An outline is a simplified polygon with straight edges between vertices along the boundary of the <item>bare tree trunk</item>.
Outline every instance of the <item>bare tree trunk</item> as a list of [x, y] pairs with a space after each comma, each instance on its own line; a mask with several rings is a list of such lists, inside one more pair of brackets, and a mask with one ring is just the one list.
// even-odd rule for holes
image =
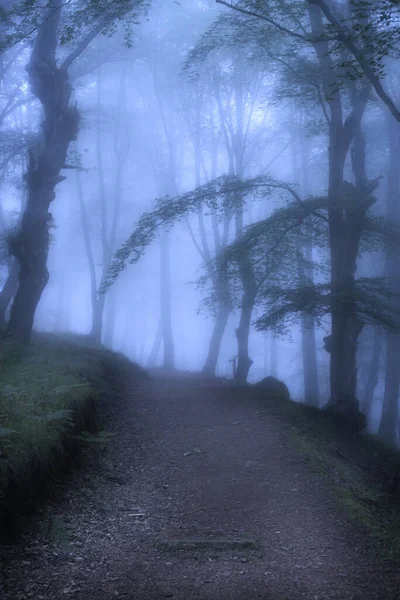
[[155, 367], [157, 363], [158, 358], [161, 346], [162, 338], [162, 333], [161, 320], [158, 325], [156, 333], [153, 342], [149, 355], [146, 366], [149, 368]]
[[[249, 370], [253, 362], [249, 355], [249, 338], [252, 314], [257, 292], [257, 287], [252, 264], [247, 252], [243, 252], [239, 264], [239, 268], [243, 291], [240, 319], [236, 334], [238, 345], [237, 367], [235, 377], [236, 381], [246, 382]], [[244, 131], [244, 112], [245, 108], [243, 96], [242, 74], [240, 67], [235, 65], [239, 62], [235, 60], [234, 76], [234, 88], [236, 115], [236, 130], [233, 142], [233, 147], [235, 159], [235, 170], [236, 174], [239, 178], [243, 178], [244, 172], [245, 136]], [[235, 217], [236, 237], [239, 241], [243, 234], [243, 207], [244, 201], [242, 196], [236, 198], [235, 209]]]
[[382, 345], [381, 333], [377, 327], [374, 327], [372, 334], [372, 347], [371, 358], [368, 367], [368, 371], [362, 406], [362, 411], [367, 418], [370, 416], [374, 394], [377, 385], [379, 380], [379, 372], [380, 360]]
[[107, 294], [107, 298], [105, 304], [105, 321], [103, 329], [103, 344], [112, 350], [114, 342], [115, 325], [115, 321], [117, 306], [117, 290], [115, 284]]
[[400, 350], [399, 335], [387, 334], [386, 346], [387, 350], [385, 388], [382, 410], [381, 420], [379, 425], [378, 434], [385, 442], [393, 445], [397, 445], [398, 441], [399, 398], [400, 380]]
[[[126, 116], [126, 71], [125, 66], [121, 72], [118, 97], [116, 121], [114, 139], [115, 170], [114, 191], [114, 202], [108, 236], [107, 231], [108, 221], [104, 180], [102, 171], [103, 165], [101, 147], [101, 133], [99, 115], [97, 125], [97, 156], [99, 172], [99, 183], [102, 212], [101, 234], [103, 249], [103, 258], [102, 281], [107, 274], [116, 246], [118, 226], [120, 219], [120, 212], [122, 197], [122, 185], [124, 168], [129, 155], [130, 145], [130, 132]], [[104, 329], [104, 345], [113, 348], [117, 302], [116, 294], [118, 289], [115, 285], [107, 294], [107, 301], [105, 305], [105, 295], [101, 294], [93, 315], [93, 330], [101, 340], [104, 306], [106, 310], [106, 315]], [[100, 113], [101, 101], [101, 82], [99, 76], [98, 83], [98, 110]]]
[[[202, 373], [215, 376], [222, 341], [231, 309], [231, 304], [228, 284], [215, 275], [210, 266], [212, 261], [212, 256], [209, 242], [207, 238], [202, 209], [198, 213], [198, 218], [201, 246], [196, 241], [190, 227], [190, 232], [195, 245], [208, 269], [208, 275], [214, 289], [218, 304], [217, 314], [214, 322], [207, 355], [202, 369]], [[201, 93], [199, 87], [196, 87], [196, 103], [195, 126], [192, 134], [195, 158], [195, 187], [201, 186], [201, 165], [206, 179], [208, 179], [201, 151]], [[215, 210], [211, 209], [211, 224], [214, 241], [214, 251], [216, 255], [221, 249], [222, 240], [219, 229], [218, 220]], [[218, 149], [218, 140], [213, 133], [211, 152], [211, 177], [215, 179], [217, 171]], [[227, 228], [226, 222], [227, 216], [225, 216], [223, 228]]]
[[88, 263], [90, 279], [92, 316], [92, 326], [90, 335], [95, 343], [101, 343], [102, 329], [102, 321], [105, 298], [104, 294], [98, 295], [97, 290], [97, 280], [95, 263], [91, 244], [88, 218], [85, 204], [79, 170], [77, 168], [75, 172], [77, 193], [79, 203], [82, 229], [84, 244]]
[[208, 353], [204, 365], [201, 372], [208, 375], [215, 375], [221, 344], [228, 320], [230, 312], [230, 308], [220, 303], [214, 324], [212, 334], [209, 345]]
[[239, 325], [235, 331], [238, 344], [238, 361], [235, 376], [235, 380], [243, 383], [247, 381], [248, 373], [253, 362], [249, 355], [249, 337], [252, 312], [255, 298], [253, 294], [246, 295], [246, 291], [243, 297]]
[[[160, 317], [163, 345], [163, 367], [166, 369], [175, 369], [175, 352], [172, 328], [171, 299], [170, 252], [169, 233], [161, 230], [160, 242]], [[163, 177], [162, 186], [166, 193], [172, 196], [176, 195], [178, 191], [177, 180], [177, 157], [176, 132], [173, 131], [173, 125], [169, 126], [166, 116], [166, 110], [168, 107], [164, 100], [164, 96], [161, 94], [158, 81], [158, 67], [155, 61], [154, 63], [149, 65], [154, 84], [154, 89], [159, 109], [167, 147], [167, 154], [166, 165], [162, 164]]]
[[[319, 398], [318, 375], [316, 352], [315, 321], [313, 315], [302, 315], [300, 320], [303, 367], [304, 399], [307, 405], [319, 407]], [[309, 264], [312, 260], [312, 249], [310, 244], [304, 244], [303, 241], [297, 240], [297, 263], [298, 275], [300, 284], [313, 285], [313, 276], [311, 268], [307, 268], [304, 264], [304, 258]]]
[[270, 375], [274, 377], [278, 377], [278, 366], [277, 368], [278, 362], [278, 340], [273, 334], [273, 332], [271, 332], [270, 343]]
[[[301, 319], [302, 352], [303, 360], [304, 393], [305, 403], [312, 406], [319, 407], [319, 396], [318, 373], [316, 343], [315, 320], [312, 315], [303, 315]], [[313, 258], [313, 251], [311, 240], [303, 238], [299, 250], [301, 257], [298, 265], [300, 281], [308, 285], [314, 285]], [[301, 162], [301, 186], [304, 199], [310, 195], [309, 169], [310, 160], [309, 153], [309, 146], [305, 138], [302, 134], [299, 141]], [[305, 258], [306, 263], [304, 266], [303, 259]]]
[[163, 345], [163, 367], [166, 369], [175, 369], [175, 353], [172, 329], [171, 306], [170, 268], [170, 257], [169, 238], [168, 233], [162, 231], [160, 241], [161, 260], [160, 263], [160, 309]]

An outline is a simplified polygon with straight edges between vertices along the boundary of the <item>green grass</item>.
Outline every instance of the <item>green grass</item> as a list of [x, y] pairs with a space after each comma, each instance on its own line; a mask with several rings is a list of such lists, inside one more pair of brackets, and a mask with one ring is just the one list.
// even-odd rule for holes
[[308, 407], [298, 403], [288, 402], [273, 398], [267, 400], [260, 395], [260, 401], [266, 412], [276, 415], [289, 425], [290, 434], [299, 452], [315, 471], [322, 476], [335, 495], [339, 506], [349, 517], [353, 519], [376, 540], [384, 556], [396, 560], [400, 560], [400, 489], [393, 495], [389, 489], [390, 483], [397, 466], [400, 462], [400, 451], [381, 442], [376, 436], [367, 434], [352, 434], [345, 430], [340, 422], [335, 420], [328, 412]]
[[[31, 344], [23, 347], [4, 338], [0, 340], [0, 532], [12, 535], [18, 521], [31, 512], [52, 484], [72, 468], [80, 465], [84, 449], [90, 446], [104, 446], [110, 438], [103, 432], [97, 435], [101, 428], [97, 415], [96, 405], [100, 395], [116, 393], [112, 373], [122, 367], [140, 370], [125, 359], [103, 349], [88, 346], [85, 336], [69, 336], [67, 340], [50, 335], [35, 335]], [[102, 443], [93, 444], [94, 440]]]

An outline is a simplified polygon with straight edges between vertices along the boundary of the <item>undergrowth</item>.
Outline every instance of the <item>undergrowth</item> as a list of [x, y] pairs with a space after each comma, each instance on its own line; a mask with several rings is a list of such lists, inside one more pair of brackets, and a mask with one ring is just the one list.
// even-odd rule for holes
[[70, 336], [67, 341], [54, 336], [35, 334], [31, 345], [23, 346], [12, 342], [3, 337], [0, 341], [0, 534], [13, 538], [22, 523], [57, 480], [62, 479], [65, 473], [81, 464], [88, 446], [104, 447], [110, 441], [110, 434], [101, 430], [96, 408], [99, 395], [114, 393], [110, 364], [115, 363], [129, 365], [128, 361], [106, 350], [85, 345], [84, 336]]
[[335, 421], [329, 412], [305, 406], [299, 403], [287, 402], [277, 398], [269, 398], [266, 405], [265, 398], [260, 398], [268, 412], [280, 417], [291, 426], [290, 432], [299, 451], [312, 468], [322, 475], [333, 491], [340, 506], [348, 516], [357, 521], [378, 542], [385, 558], [400, 560], [400, 488], [393, 492], [390, 487], [393, 476], [400, 463], [400, 451], [383, 443], [374, 435], [361, 433], [353, 434], [346, 432], [340, 422]]

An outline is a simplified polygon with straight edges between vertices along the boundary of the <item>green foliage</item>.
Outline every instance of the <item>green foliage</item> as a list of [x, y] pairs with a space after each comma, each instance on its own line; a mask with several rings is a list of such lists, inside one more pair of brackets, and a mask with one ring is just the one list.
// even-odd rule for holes
[[[107, 277], [104, 282], [100, 291], [104, 294], [128, 264], [135, 264], [155, 238], [157, 232], [164, 228], [171, 228], [184, 217], [191, 213], [195, 213], [201, 208], [206, 209], [205, 216], [207, 216], [207, 209], [214, 211], [218, 219], [222, 219], [226, 214], [233, 214], [235, 207], [239, 205], [243, 206], [249, 196], [257, 200], [264, 200], [269, 197], [273, 196], [284, 201], [289, 195], [296, 198], [297, 208], [290, 209], [295, 213], [293, 218], [295, 222], [303, 220], [303, 213], [311, 210], [304, 204], [291, 186], [275, 179], [269, 175], [264, 175], [252, 178], [242, 179], [229, 175], [223, 175], [186, 193], [176, 197], [164, 196], [155, 200], [155, 206], [153, 210], [142, 215], [128, 239], [115, 254]], [[317, 208], [326, 205], [326, 199], [313, 199], [312, 207]], [[241, 244], [251, 244], [251, 240], [244, 236]], [[231, 245], [226, 252], [235, 253], [235, 246]], [[270, 230], [275, 230], [274, 224]]]
[[140, 218], [133, 232], [128, 239], [115, 254], [107, 277], [100, 291], [104, 293], [116, 279], [121, 271], [125, 269], [127, 265], [136, 263], [141, 257], [147, 248], [154, 240], [157, 232], [164, 228], [171, 228], [184, 217], [189, 214], [197, 212], [200, 208], [213, 209], [218, 217], [222, 218], [225, 214], [233, 211], [237, 202], [243, 203], [245, 194], [257, 193], [257, 188], [268, 189], [268, 182], [273, 180], [267, 177], [261, 177], [250, 180], [241, 180], [233, 176], [223, 175], [191, 191], [176, 197], [164, 196], [155, 200], [155, 207], [153, 211], [144, 213]]
[[[105, 431], [100, 431], [96, 404], [99, 394], [115, 395], [116, 379], [126, 367], [132, 375], [139, 377], [147, 376], [145, 371], [124, 358], [104, 349], [90, 346], [90, 339], [85, 336], [69, 335], [68, 340], [47, 334], [34, 334], [31, 345], [22, 347], [4, 338], [0, 339], [0, 362], [2, 373], [0, 389], [0, 534], [7, 532], [12, 536], [19, 529], [27, 525], [26, 518], [39, 500], [46, 498], [52, 487], [65, 471], [82, 460], [86, 454], [85, 450], [104, 450], [112, 439], [112, 433]], [[51, 540], [54, 536], [48, 532]]]
[[[302, 202], [298, 199], [273, 212], [271, 216], [248, 227], [242, 237], [228, 245], [216, 259], [216, 267], [221, 276], [240, 283], [240, 258], [244, 252], [251, 258], [258, 284], [257, 309], [259, 315], [255, 322], [257, 330], [273, 329], [277, 333], [288, 334], [290, 327], [303, 316], [310, 315], [321, 325], [323, 317], [330, 313], [333, 305], [347, 307], [351, 306], [355, 316], [364, 323], [378, 325], [388, 331], [400, 331], [399, 297], [391, 292], [384, 278], [359, 278], [351, 289], [343, 289], [332, 292], [328, 283], [308, 284], [300, 274], [312, 266], [314, 273], [329, 279], [330, 262], [324, 250], [329, 247], [328, 214], [328, 198], [311, 197]], [[382, 218], [367, 215], [357, 224], [362, 230], [360, 252], [381, 250], [390, 245], [399, 248], [400, 238], [398, 229], [391, 223]], [[353, 216], [354, 198], [347, 193], [340, 196], [344, 217], [349, 218]], [[308, 265], [300, 248], [307, 243], [312, 244], [317, 259]], [[281, 189], [294, 194], [290, 187], [282, 185]]]
[[[74, 415], [79, 406], [83, 406], [87, 399], [95, 393], [88, 381], [80, 374], [85, 366], [89, 370], [91, 364], [84, 352], [79, 356], [67, 347], [57, 348], [34, 344], [29, 349], [3, 339], [0, 343], [0, 360], [2, 371], [2, 379], [0, 387], [0, 472], [4, 477], [8, 468], [15, 472], [22, 471], [35, 455], [38, 461], [45, 463], [50, 459], [53, 449], [58, 446], [61, 433], [68, 432], [74, 424]], [[0, 488], [2, 478], [0, 474]]]
[[[106, 0], [73, 0], [69, 2], [59, 2], [55, 4], [55, 11], [62, 11], [62, 20], [59, 37], [60, 46], [69, 45], [84, 37], [95, 28], [99, 28], [103, 35], [111, 36], [115, 33], [118, 22], [122, 24], [125, 35], [125, 43], [130, 47], [133, 42], [133, 25], [136, 25], [139, 17], [146, 13], [151, 3], [150, 0], [114, 0], [110, 2]], [[12, 9], [8, 12], [3, 9], [0, 14], [0, 18], [5, 25], [6, 30], [0, 42], [0, 52], [22, 41], [32, 39], [46, 16], [49, 5], [38, 0], [17, 0]]]
[[13, 429], [2, 427], [0, 427], [0, 438], [4, 438], [16, 433], [17, 433], [17, 431]]
[[355, 285], [350, 289], [331, 293], [329, 284], [301, 285], [290, 288], [286, 288], [279, 286], [267, 285], [263, 288], [259, 302], [264, 307], [265, 313], [255, 321], [256, 329], [263, 330], [272, 329], [279, 334], [287, 334], [291, 326], [298, 321], [301, 316], [309, 315], [313, 316], [317, 324], [321, 325], [323, 317], [330, 313], [333, 303], [337, 308], [341, 304], [345, 307], [352, 306], [355, 318], [367, 325], [377, 325], [388, 331], [395, 332], [400, 332], [400, 297], [389, 290], [386, 279], [369, 277], [356, 280]]

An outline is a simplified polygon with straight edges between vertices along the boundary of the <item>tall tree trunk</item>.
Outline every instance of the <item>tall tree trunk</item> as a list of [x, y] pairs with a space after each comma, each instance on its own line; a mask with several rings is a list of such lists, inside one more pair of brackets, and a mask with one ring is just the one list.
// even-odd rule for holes
[[[312, 406], [319, 406], [318, 370], [317, 365], [315, 328], [315, 320], [313, 315], [300, 315], [303, 370], [304, 396], [305, 403]], [[292, 112], [292, 163], [295, 180], [300, 181], [303, 198], [307, 198], [310, 194], [309, 171], [309, 146], [303, 134], [298, 133], [294, 112]], [[296, 241], [297, 269], [299, 284], [312, 286], [314, 284], [312, 243], [310, 239], [300, 233]], [[300, 155], [300, 161], [296, 158]]]
[[386, 346], [387, 352], [386, 364], [385, 387], [382, 409], [381, 419], [378, 430], [378, 435], [386, 442], [393, 445], [397, 445], [398, 441], [399, 400], [400, 378], [400, 350], [399, 335], [387, 334]]
[[20, 263], [19, 284], [11, 311], [8, 332], [12, 337], [22, 342], [28, 342], [31, 336], [36, 308], [49, 278], [47, 263], [49, 243], [49, 224], [53, 218], [48, 209], [55, 196], [55, 186], [66, 178], [59, 174], [64, 165], [69, 143], [77, 137], [79, 121], [78, 108], [69, 106], [71, 91], [67, 69], [57, 68], [56, 62], [57, 30], [60, 16], [61, 0], [55, 0], [44, 16], [44, 21], [38, 32], [27, 69], [32, 92], [39, 100], [43, 106], [45, 119], [42, 125], [43, 139], [41, 150], [36, 154], [32, 149], [29, 153], [29, 163], [26, 178], [28, 189], [27, 207], [22, 218], [21, 227], [12, 244], [12, 252]]
[[56, 308], [54, 326], [54, 331], [64, 333], [69, 331], [70, 321], [70, 291], [62, 281], [58, 287], [58, 290]]
[[[216, 276], [211, 267], [212, 257], [210, 246], [207, 236], [202, 208], [198, 212], [198, 220], [200, 235], [201, 247], [196, 241], [190, 228], [191, 235], [205, 265], [217, 299], [218, 307], [213, 327], [206, 359], [202, 369], [202, 373], [215, 376], [222, 341], [231, 309], [231, 304], [228, 286], [221, 278]], [[195, 125], [192, 137], [193, 141], [195, 160], [195, 187], [201, 186], [201, 166], [203, 169], [205, 178], [208, 179], [201, 151], [201, 91], [198, 85], [196, 91], [196, 102]], [[220, 253], [222, 241], [219, 229], [218, 218], [215, 209], [210, 209], [215, 254]], [[213, 132], [211, 151], [211, 178], [216, 178], [218, 155], [218, 139]], [[226, 228], [226, 222], [227, 216], [225, 216], [223, 227]]]
[[270, 341], [270, 375], [274, 377], [278, 377], [278, 347], [279, 347], [278, 343], [278, 339], [274, 336], [273, 332], [271, 332]]
[[97, 290], [97, 280], [95, 262], [92, 249], [87, 211], [83, 194], [80, 172], [77, 170], [75, 171], [77, 194], [79, 203], [82, 229], [84, 244], [88, 263], [90, 279], [91, 302], [92, 310], [92, 325], [90, 335], [95, 343], [101, 343], [102, 329], [102, 322], [105, 298], [104, 294], [98, 295]]
[[201, 372], [208, 375], [215, 375], [222, 341], [230, 313], [230, 308], [221, 303], [218, 308], [217, 315], [214, 323], [207, 356], [204, 365]]
[[319, 396], [318, 373], [316, 354], [315, 321], [311, 316], [304, 316], [302, 320], [302, 344], [304, 387], [304, 394], [305, 404], [317, 407], [319, 406]]
[[[106, 191], [104, 179], [102, 147], [101, 113], [102, 105], [102, 89], [101, 72], [99, 68], [97, 80], [97, 106], [96, 139], [97, 164], [101, 220], [100, 231], [101, 237], [103, 266], [102, 266], [100, 287], [105, 282], [116, 246], [122, 196], [122, 185], [124, 169], [130, 151], [130, 132], [126, 115], [126, 70], [125, 65], [121, 72], [119, 84], [116, 121], [114, 135], [115, 174], [112, 212], [110, 216], [107, 210]], [[92, 287], [92, 326], [91, 335], [99, 344], [104, 336], [103, 343], [111, 348], [113, 343], [115, 324], [116, 298], [116, 291], [113, 287], [108, 293], [107, 303], [105, 293], [93, 295]], [[106, 310], [105, 320], [103, 314]]]
[[161, 232], [160, 241], [161, 260], [160, 261], [160, 309], [163, 345], [163, 368], [168, 369], [175, 369], [175, 354], [172, 328], [171, 305], [170, 267], [170, 255], [169, 236], [167, 232]]
[[[331, 335], [325, 338], [325, 348], [330, 354], [330, 398], [328, 407], [347, 416], [358, 427], [362, 427], [366, 421], [359, 411], [358, 401], [356, 395], [357, 373], [356, 357], [358, 337], [362, 329], [362, 324], [356, 317], [354, 294], [355, 276], [360, 241], [365, 215], [375, 200], [371, 195], [374, 188], [365, 178], [365, 146], [361, 130], [361, 122], [370, 93], [371, 87], [370, 83], [363, 80], [359, 90], [350, 81], [352, 109], [351, 113], [344, 121], [341, 93], [328, 41], [325, 36], [321, 10], [317, 5], [309, 3], [308, 8], [312, 32], [314, 38], [313, 45], [320, 64], [324, 94], [330, 110], [329, 127], [329, 170], [328, 199], [329, 239], [331, 263]], [[353, 138], [352, 166], [356, 181], [356, 188], [344, 181], [344, 165]]]
[[[318, 374], [316, 350], [315, 321], [313, 315], [302, 315], [300, 320], [301, 328], [301, 337], [303, 368], [304, 398], [305, 403], [311, 406], [319, 407], [319, 397]], [[297, 263], [298, 275], [300, 284], [313, 285], [313, 277], [312, 268], [304, 264], [304, 258], [307, 262], [309, 266], [312, 262], [312, 250], [311, 245], [299, 239], [297, 241]]]
[[161, 319], [157, 328], [157, 330], [153, 342], [148, 358], [146, 366], [149, 368], [155, 367], [157, 363], [158, 358], [161, 346], [162, 338], [162, 332]]
[[237, 366], [235, 374], [235, 380], [244, 383], [247, 381], [248, 373], [253, 362], [249, 355], [249, 338], [252, 314], [255, 298], [253, 294], [246, 295], [246, 291], [243, 296], [240, 317], [239, 326], [235, 331], [238, 345]]
[[114, 342], [115, 326], [117, 306], [117, 287], [115, 284], [107, 294], [107, 297], [105, 305], [105, 321], [103, 329], [103, 344], [112, 350]]
[[19, 262], [14, 258], [8, 261], [8, 273], [7, 278], [0, 294], [0, 329], [7, 329], [7, 320], [6, 318], [7, 310], [15, 295], [18, 287], [19, 266]]
[[[385, 381], [385, 388], [382, 411], [382, 415], [378, 431], [378, 435], [388, 443], [396, 444], [398, 440], [399, 401], [400, 383], [400, 334], [387, 334], [386, 346], [387, 354]], [[389, 160], [388, 185], [387, 194], [387, 216], [394, 225], [400, 227], [400, 186], [398, 164], [400, 148], [400, 127], [393, 122], [392, 118], [388, 116], [389, 146], [390, 151]], [[398, 248], [388, 248], [386, 262], [389, 290], [398, 296], [400, 292], [400, 270]]]
[[[253, 362], [249, 355], [249, 338], [252, 314], [257, 292], [257, 287], [252, 263], [245, 250], [239, 260], [239, 269], [243, 292], [240, 319], [236, 334], [238, 344], [237, 367], [235, 375], [235, 379], [240, 382], [246, 382], [249, 370]], [[235, 160], [235, 174], [241, 179], [244, 175], [244, 158], [246, 146], [245, 142], [244, 123], [245, 106], [243, 95], [242, 72], [238, 58], [236, 57], [233, 76], [236, 114], [236, 130], [233, 142], [233, 149]], [[235, 216], [236, 238], [238, 240], [243, 236], [243, 211], [244, 199], [242, 195], [237, 195], [235, 205]]]
[[374, 327], [372, 333], [372, 349], [370, 361], [368, 364], [368, 372], [362, 405], [361, 407], [362, 411], [367, 418], [370, 416], [374, 394], [377, 385], [379, 380], [379, 372], [380, 360], [382, 345], [381, 333], [377, 327]]

